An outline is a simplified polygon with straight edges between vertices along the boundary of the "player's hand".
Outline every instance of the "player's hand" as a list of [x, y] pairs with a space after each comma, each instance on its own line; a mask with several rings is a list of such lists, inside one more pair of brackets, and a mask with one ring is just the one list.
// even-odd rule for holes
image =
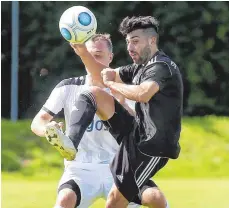
[[113, 82], [115, 80], [116, 74], [115, 70], [110, 68], [106, 68], [102, 70], [101, 75], [103, 79], [104, 84], [109, 87], [109, 84]]
[[85, 44], [82, 44], [70, 43], [70, 45], [78, 56], [82, 56], [86, 54], [87, 53], [88, 53], [87, 49]]
[[52, 121], [50, 122], [46, 125], [51, 126], [55, 126], [56, 127], [63, 132], [64, 123], [62, 122], [57, 123], [56, 121]]

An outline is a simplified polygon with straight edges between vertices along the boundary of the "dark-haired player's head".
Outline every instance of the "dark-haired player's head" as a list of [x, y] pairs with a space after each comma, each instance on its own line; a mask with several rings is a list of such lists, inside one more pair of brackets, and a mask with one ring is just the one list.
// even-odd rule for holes
[[148, 16], [141, 16], [137, 17], [133, 16], [134, 17], [128, 17], [124, 18], [120, 25], [119, 30], [121, 33], [126, 39], [127, 45], [127, 49], [130, 55], [134, 62], [134, 63], [141, 64], [147, 63], [155, 52], [158, 50], [157, 47], [158, 37], [159, 39], [158, 33], [158, 29], [159, 23], [154, 17]]

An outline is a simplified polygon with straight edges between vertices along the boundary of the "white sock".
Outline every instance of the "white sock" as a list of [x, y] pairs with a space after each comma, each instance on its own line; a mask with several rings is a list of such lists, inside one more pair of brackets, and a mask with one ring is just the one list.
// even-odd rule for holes
[[169, 208], [169, 205], [167, 199], [166, 202], [166, 208]]
[[59, 205], [55, 205], [54, 208], [65, 208]]

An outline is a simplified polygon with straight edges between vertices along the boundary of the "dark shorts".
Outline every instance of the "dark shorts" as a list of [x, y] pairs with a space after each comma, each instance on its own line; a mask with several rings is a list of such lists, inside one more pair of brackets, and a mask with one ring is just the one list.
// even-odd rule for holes
[[[140, 204], [139, 201], [140, 200], [139, 195], [141, 195], [145, 186], [154, 175], [168, 162], [168, 158], [150, 155], [145, 153], [139, 149], [140, 139], [140, 134], [139, 127], [134, 117], [130, 115], [128, 111], [120, 104], [115, 99], [115, 113], [112, 118], [107, 121], [104, 121], [104, 123], [108, 128], [110, 132], [114, 137], [120, 145], [120, 147], [113, 160], [110, 166], [114, 179], [115, 183], [119, 190], [123, 195], [129, 202], [134, 202]], [[149, 143], [150, 146], [150, 140]]]

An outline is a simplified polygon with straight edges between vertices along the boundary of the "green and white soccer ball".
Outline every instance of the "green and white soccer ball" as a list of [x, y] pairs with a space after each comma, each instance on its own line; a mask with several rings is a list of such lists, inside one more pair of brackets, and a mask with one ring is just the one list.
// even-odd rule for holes
[[59, 21], [59, 28], [62, 36], [68, 41], [72, 43], [78, 43], [80, 44], [85, 42], [93, 36], [96, 32], [97, 26], [97, 22], [96, 18], [92, 12], [87, 8], [82, 6], [73, 6], [65, 11], [62, 15]]

